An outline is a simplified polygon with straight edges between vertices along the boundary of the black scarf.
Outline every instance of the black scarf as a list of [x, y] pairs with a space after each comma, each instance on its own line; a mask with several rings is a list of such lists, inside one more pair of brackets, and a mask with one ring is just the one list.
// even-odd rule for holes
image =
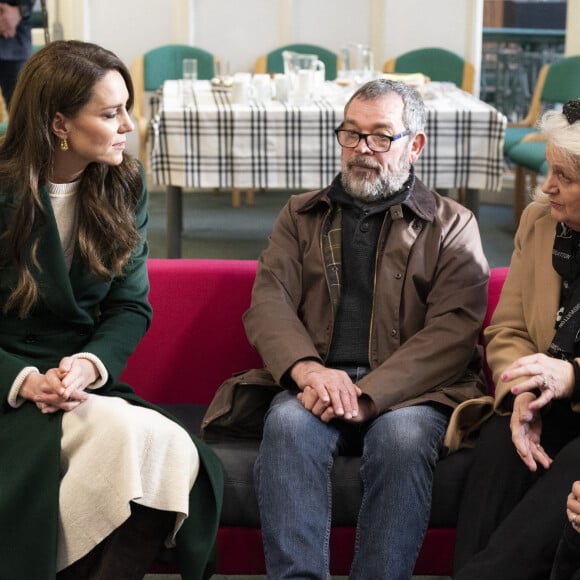
[[548, 352], [553, 357], [571, 361], [578, 350], [577, 346], [580, 332], [580, 233], [570, 229], [560, 222], [557, 226], [552, 255], [552, 263], [555, 270], [562, 278], [562, 290], [556, 322], [556, 331]]

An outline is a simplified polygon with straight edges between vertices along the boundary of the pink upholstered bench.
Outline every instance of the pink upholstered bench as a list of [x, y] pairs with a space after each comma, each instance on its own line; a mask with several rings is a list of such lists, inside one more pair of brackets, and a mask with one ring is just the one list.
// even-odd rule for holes
[[[247, 342], [241, 319], [250, 302], [250, 295], [256, 269], [256, 261], [216, 260], [172, 260], [154, 259], [149, 261], [151, 288], [150, 298], [154, 311], [152, 326], [130, 360], [123, 377], [144, 398], [167, 408], [180, 418], [189, 429], [197, 433], [202, 415], [219, 385], [233, 373], [261, 366], [260, 358]], [[256, 500], [252, 480], [252, 466], [258, 446], [253, 441], [211, 444], [224, 465], [225, 477], [224, 508], [218, 538], [217, 574], [265, 574]], [[436, 575], [451, 575], [458, 501], [471, 456], [470, 450], [463, 450], [440, 461], [436, 470], [431, 521], [415, 570], [415, 574]], [[347, 575], [353, 552], [357, 499], [350, 501], [357, 493], [357, 457], [337, 458], [334, 477], [337, 489], [335, 503], [343, 521], [333, 524], [331, 536], [331, 574]], [[493, 269], [489, 290], [487, 324], [496, 305], [508, 268]]]

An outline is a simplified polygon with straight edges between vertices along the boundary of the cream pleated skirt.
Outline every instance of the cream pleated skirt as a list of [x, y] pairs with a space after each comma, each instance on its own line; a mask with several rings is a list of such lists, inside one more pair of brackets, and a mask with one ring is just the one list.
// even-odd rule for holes
[[160, 510], [177, 512], [174, 530], [165, 542], [168, 547], [174, 545], [175, 535], [188, 514], [190, 492], [199, 471], [199, 458], [196, 447], [185, 430], [156, 411], [132, 405], [120, 398], [92, 395], [73, 411], [63, 413], [62, 425], [61, 474], [57, 570], [60, 571], [85, 555], [130, 516], [130, 501]]

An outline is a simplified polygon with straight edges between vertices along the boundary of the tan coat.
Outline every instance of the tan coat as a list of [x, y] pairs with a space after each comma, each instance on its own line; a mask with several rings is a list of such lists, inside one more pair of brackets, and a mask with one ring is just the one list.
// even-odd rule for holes
[[[430, 191], [417, 179], [410, 202], [390, 208], [391, 231], [381, 233], [376, 260], [375, 288], [369, 344], [369, 358], [372, 371], [358, 383], [363, 392], [372, 398], [379, 412], [429, 401], [436, 401], [451, 407], [482, 394], [478, 359], [475, 347], [486, 308], [489, 269], [482, 250], [477, 222], [471, 212], [453, 201]], [[333, 204], [326, 189], [292, 197], [277, 219], [268, 247], [260, 258], [251, 307], [243, 318], [249, 340], [258, 350], [275, 381], [284, 383], [286, 373], [297, 360], [308, 358], [324, 361], [330, 348], [334, 319], [329, 281], [331, 277], [323, 256], [323, 234], [333, 214]]]
[[560, 302], [561, 279], [552, 266], [552, 252], [556, 223], [551, 217], [548, 205], [542, 200], [529, 205], [522, 217], [515, 239], [514, 250], [509, 271], [500, 299], [489, 326], [485, 332], [487, 361], [492, 371], [496, 389], [495, 401], [488, 397], [468, 402], [456, 409], [450, 425], [449, 441], [452, 447], [464, 442], [485, 418], [489, 417], [493, 410], [502, 414], [509, 413], [505, 399], [513, 385], [521, 380], [507, 382], [501, 381], [501, 374], [506, 367], [522, 356], [538, 353], [546, 354], [555, 332], [555, 321]]

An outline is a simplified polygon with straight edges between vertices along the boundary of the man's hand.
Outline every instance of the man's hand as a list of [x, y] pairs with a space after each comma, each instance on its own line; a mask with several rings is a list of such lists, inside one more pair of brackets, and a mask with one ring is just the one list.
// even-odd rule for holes
[[[332, 418], [343, 418], [347, 420], [355, 420], [359, 414], [359, 398], [362, 392], [357, 385], [353, 383], [347, 373], [341, 370], [327, 368], [318, 362], [307, 360], [296, 363], [290, 373], [292, 378], [303, 392], [298, 396], [305, 407], [326, 422]], [[307, 387], [311, 391], [306, 391]]]
[[12, 38], [16, 36], [16, 30], [22, 19], [19, 8], [6, 3], [0, 3], [0, 36], [7, 38]]
[[367, 395], [361, 395], [358, 400], [358, 412], [348, 419], [345, 415], [340, 416], [335, 413], [333, 408], [330, 404], [321, 402], [315, 390], [308, 386], [297, 395], [298, 398], [305, 408], [317, 416], [324, 422], [328, 422], [334, 419], [342, 419], [348, 422], [355, 423], [362, 423], [376, 417], [377, 413], [373, 402]]

